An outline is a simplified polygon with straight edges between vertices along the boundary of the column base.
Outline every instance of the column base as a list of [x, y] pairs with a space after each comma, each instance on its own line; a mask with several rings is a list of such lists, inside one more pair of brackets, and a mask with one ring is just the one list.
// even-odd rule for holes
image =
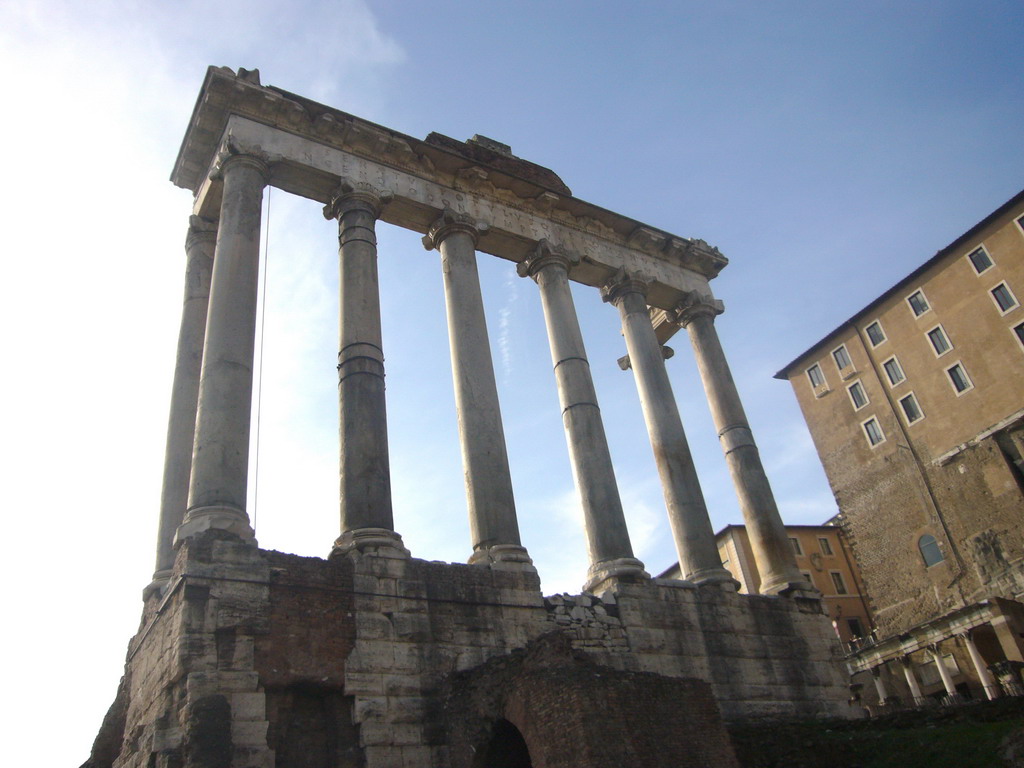
[[687, 575], [684, 579], [698, 586], [715, 586], [723, 590], [731, 592], [738, 592], [740, 584], [729, 571], [723, 568], [711, 568], [701, 570]]
[[598, 595], [612, 590], [617, 582], [634, 582], [650, 580], [650, 576], [645, 570], [642, 562], [634, 558], [617, 558], [594, 563], [588, 570], [588, 578], [583, 587], [583, 592]]
[[759, 594], [821, 598], [821, 593], [810, 582], [803, 579], [800, 574], [792, 575], [784, 574], [770, 575], [761, 582]]
[[469, 558], [468, 563], [472, 565], [480, 565], [489, 566], [501, 570], [527, 570], [536, 572], [533, 562], [525, 548], [519, 545], [495, 545], [476, 549]]
[[155, 572], [149, 585], [146, 586], [143, 591], [143, 601], [147, 601], [151, 597], [155, 595], [161, 596], [169, 584], [172, 571], [169, 569], [163, 569]]
[[224, 506], [205, 506], [191, 509], [187, 511], [183, 522], [177, 529], [174, 539], [174, 546], [178, 547], [183, 540], [208, 530], [221, 530], [234, 534], [246, 542], [257, 545], [254, 531], [249, 523], [249, 519], [245, 511], [237, 508]]
[[344, 532], [334, 543], [329, 558], [346, 556], [352, 553], [367, 554], [403, 559], [410, 557], [410, 551], [403, 546], [401, 536], [395, 532], [388, 529], [378, 528], [361, 528]]

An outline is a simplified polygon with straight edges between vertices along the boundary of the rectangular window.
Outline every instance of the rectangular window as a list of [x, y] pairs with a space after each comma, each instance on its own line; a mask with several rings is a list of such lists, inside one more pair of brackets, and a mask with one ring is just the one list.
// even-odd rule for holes
[[1016, 221], [1023, 233], [1024, 231], [1024, 216], [1023, 216], [1016, 218]]
[[865, 328], [865, 332], [868, 337], [872, 347], [876, 347], [887, 340], [879, 321], [874, 321]]
[[1013, 327], [1013, 331], [1018, 341], [1024, 346], [1024, 322], [1022, 322]]
[[833, 551], [831, 547], [830, 543], [828, 539], [824, 537], [819, 537], [818, 539], [820, 548], [823, 555], [829, 556], [833, 555]]
[[905, 376], [901, 367], [895, 356], [883, 362], [883, 368], [887, 376], [891, 386], [894, 386], [905, 380]]
[[977, 274], [981, 274], [994, 265], [984, 246], [980, 246], [976, 249], [967, 255]]
[[841, 371], [852, 366], [852, 362], [845, 345], [842, 345], [831, 352], [838, 369]]
[[973, 388], [973, 386], [962, 364], [959, 362], [947, 369], [947, 373], [954, 388], [957, 394], [961, 394]]
[[798, 539], [790, 536], [789, 540], [793, 549], [795, 555], [802, 556], [803, 552]]
[[940, 324], [926, 333], [936, 355], [941, 356], [951, 350], [952, 346], [942, 326]]
[[885, 438], [880, 426], [876, 418], [872, 418], [863, 423], [863, 428], [870, 446], [874, 447], [883, 442]]
[[1008, 287], [1005, 283], [1001, 283], [994, 288], [990, 292], [1002, 314], [1005, 314], [1018, 305], [1017, 301]]
[[841, 573], [836, 571], [829, 572], [830, 573], [835, 590], [837, 595], [843, 595], [848, 594], [848, 591]]
[[862, 383], [859, 380], [852, 383], [848, 388], [848, 392], [855, 409], [858, 410], [868, 404], [868, 399]]
[[930, 310], [930, 306], [922, 291], [921, 290], [917, 290], [909, 296], [906, 299], [916, 317], [919, 316]]
[[859, 618], [855, 617], [846, 618], [846, 621], [851, 637], [855, 639], [861, 638], [865, 636], [863, 626]]
[[908, 424], [912, 424], [924, 417], [914, 394], [910, 393], [898, 401]]
[[826, 383], [822, 370], [818, 364], [813, 364], [806, 372], [809, 380], [813, 389], [817, 389]]

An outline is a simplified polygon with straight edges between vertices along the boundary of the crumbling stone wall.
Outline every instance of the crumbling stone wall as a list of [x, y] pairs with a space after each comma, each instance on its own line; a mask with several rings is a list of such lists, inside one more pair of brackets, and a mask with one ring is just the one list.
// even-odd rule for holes
[[[621, 585], [606, 596], [541, 596], [538, 576], [531, 568], [436, 563], [373, 552], [329, 561], [258, 550], [225, 533], [208, 532], [183, 542], [167, 594], [150, 598], [139, 635], [132, 641], [123, 690], [94, 749], [89, 768], [394, 768], [441, 768], [454, 764], [452, 727], [461, 727], [448, 703], [451, 681], [499, 662], [512, 664], [537, 639], [555, 635], [573, 655], [533, 676], [528, 665], [510, 688], [521, 692], [522, 708], [509, 698], [501, 719], [522, 723], [530, 751], [549, 748], [547, 735], [571, 726], [588, 745], [599, 714], [586, 700], [604, 701], [603, 730], [640, 756], [681, 743], [685, 732], [664, 729], [683, 696], [708, 717], [739, 721], [847, 714], [845, 682], [830, 624], [815, 600], [751, 596], [664, 580]], [[604, 766], [596, 750], [582, 749], [587, 756], [573, 763], [551, 751], [549, 765]], [[570, 726], [571, 711], [584, 719]], [[496, 720], [483, 723], [490, 733]]]

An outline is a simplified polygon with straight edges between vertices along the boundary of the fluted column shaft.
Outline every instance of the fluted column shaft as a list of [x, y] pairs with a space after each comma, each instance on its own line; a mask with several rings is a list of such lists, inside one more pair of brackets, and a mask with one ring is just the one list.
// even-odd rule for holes
[[646, 577], [642, 563], [634, 558], [592, 378], [568, 280], [571, 256], [552, 251], [543, 240], [532, 256], [519, 265], [519, 274], [533, 276], [539, 287], [574, 478], [582, 505], [591, 566], [586, 589], [597, 591], [612, 577]]
[[493, 365], [478, 274], [475, 249], [479, 231], [485, 227], [465, 216], [446, 210], [423, 239], [425, 247], [438, 249], [441, 256], [455, 396], [473, 550], [470, 562], [490, 562], [495, 560], [530, 561], [521, 543]]
[[929, 646], [929, 650], [936, 664], [939, 674], [944, 686], [944, 688], [949, 696], [956, 696], [957, 692], [951, 676], [943, 661], [943, 655], [937, 644]]
[[901, 664], [905, 678], [915, 703], [916, 704], [920, 703], [923, 697], [918, 681], [914, 672], [912, 662], [909, 657], [905, 657], [901, 660]]
[[264, 160], [253, 154], [230, 154], [220, 166], [223, 190], [210, 292], [196, 422], [188, 510], [176, 537], [180, 539], [211, 527], [228, 530], [248, 540], [254, 537], [246, 510], [247, 475], [256, 319], [261, 203], [270, 170]]
[[989, 700], [993, 700], [999, 696], [999, 687], [995, 683], [981, 655], [973, 641], [969, 632], [964, 632], [960, 634], [964, 641], [980, 682], [984, 689], [986, 695]]
[[341, 535], [335, 543], [332, 554], [336, 555], [354, 548], [388, 546], [401, 548], [393, 523], [385, 399], [384, 362], [382, 343], [375, 226], [385, 199], [381, 193], [366, 184], [344, 184], [323, 211], [326, 218], [337, 218], [339, 227], [340, 311], [338, 369], [339, 382], [340, 500]]
[[765, 472], [713, 321], [714, 315], [722, 312], [720, 302], [711, 303], [699, 297], [693, 297], [677, 312], [677, 319], [688, 331], [711, 412], [727, 462], [742, 512], [761, 581], [760, 592], [770, 594], [796, 589], [811, 591], [814, 587], [804, 580], [795, 562], [795, 557]]
[[736, 584], [731, 575], [722, 565], [709, 515], [666, 368], [663, 351], [654, 331], [646, 301], [646, 286], [643, 281], [623, 274], [605, 286], [601, 294], [619, 310], [630, 363], [634, 376], [660, 479], [683, 577], [696, 583], [719, 582]]
[[888, 694], [881, 675], [881, 667], [876, 667], [871, 669], [871, 673], [880, 704], [884, 705], [888, 696]]
[[174, 559], [173, 541], [176, 531], [183, 521], [188, 501], [202, 359], [217, 229], [216, 223], [192, 215], [185, 245], [186, 257], [185, 289], [170, 404], [159, 521], [156, 566], [152, 585], [157, 586], [168, 580]]

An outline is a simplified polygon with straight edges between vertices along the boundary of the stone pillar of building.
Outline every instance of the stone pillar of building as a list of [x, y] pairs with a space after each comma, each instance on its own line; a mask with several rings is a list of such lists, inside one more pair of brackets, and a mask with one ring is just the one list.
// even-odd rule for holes
[[871, 668], [870, 672], [877, 692], [879, 704], [881, 705], [885, 705], [888, 694], [881, 675], [882, 666], [881, 666]]
[[188, 509], [175, 537], [178, 541], [208, 529], [223, 529], [253, 542], [255, 538], [246, 510], [246, 502], [258, 280], [260, 224], [263, 189], [269, 178], [270, 168], [260, 150], [243, 150], [230, 145], [214, 172], [224, 181], [211, 283], [195, 427]]
[[683, 577], [695, 583], [720, 583], [735, 589], [739, 584], [722, 565], [709, 515], [666, 368], [664, 353], [655, 333], [646, 301], [646, 282], [641, 275], [630, 275], [621, 272], [601, 290], [603, 298], [618, 307], [630, 365], [632, 369], [662, 486]]
[[1024, 662], [1024, 629], [1014, 617], [1003, 614], [993, 616], [989, 623], [995, 633], [1001, 648], [1007, 660], [1012, 661]]
[[945, 690], [949, 697], [956, 699], [958, 696], [955, 685], [950, 674], [943, 661], [942, 654], [938, 644], [933, 644], [928, 646], [928, 650], [936, 664], [941, 679]]
[[496, 384], [477, 269], [476, 250], [477, 239], [487, 226], [446, 208], [423, 239], [424, 247], [440, 252], [445, 293], [455, 396], [473, 550], [470, 563], [512, 562], [530, 564], [529, 556], [521, 543]]
[[793, 550], [777, 507], [772, 490], [763, 467], [740, 399], [714, 325], [714, 317], [724, 311], [721, 302], [691, 292], [674, 314], [675, 320], [688, 331], [709, 405], [733, 481], [761, 580], [760, 592], [766, 594], [786, 593], [795, 590], [813, 593], [814, 587], [805, 580], [797, 567]]
[[649, 578], [642, 563], [633, 555], [602, 420], [568, 280], [569, 267], [578, 261], [578, 257], [553, 250], [546, 240], [541, 240], [530, 256], [517, 266], [518, 274], [533, 278], [539, 286], [573, 473], [583, 510], [590, 562], [587, 582], [583, 589], [593, 592], [608, 591], [616, 579]]
[[331, 557], [341, 555], [353, 550], [383, 552], [408, 556], [399, 535], [394, 532], [386, 419], [385, 392], [375, 226], [382, 208], [390, 196], [365, 183], [343, 181], [324, 209], [325, 218], [338, 220], [339, 232], [340, 307], [338, 369], [339, 382], [340, 498], [341, 534], [334, 544]]
[[989, 700], [993, 700], [999, 697], [999, 687], [992, 677], [986, 665], [971, 636], [970, 631], [965, 631], [959, 634], [964, 642], [976, 671], [979, 681], [982, 685], [986, 695]]
[[908, 656], [905, 656], [900, 659], [901, 666], [915, 705], [919, 705], [923, 700], [923, 696], [915, 673], [913, 669], [912, 659]]
[[173, 544], [176, 531], [183, 521], [187, 509], [202, 359], [214, 253], [217, 234], [217, 224], [192, 215], [185, 244], [186, 258], [185, 289], [170, 404], [159, 520], [156, 565], [152, 582], [146, 590], [162, 588], [168, 582], [175, 555]]

